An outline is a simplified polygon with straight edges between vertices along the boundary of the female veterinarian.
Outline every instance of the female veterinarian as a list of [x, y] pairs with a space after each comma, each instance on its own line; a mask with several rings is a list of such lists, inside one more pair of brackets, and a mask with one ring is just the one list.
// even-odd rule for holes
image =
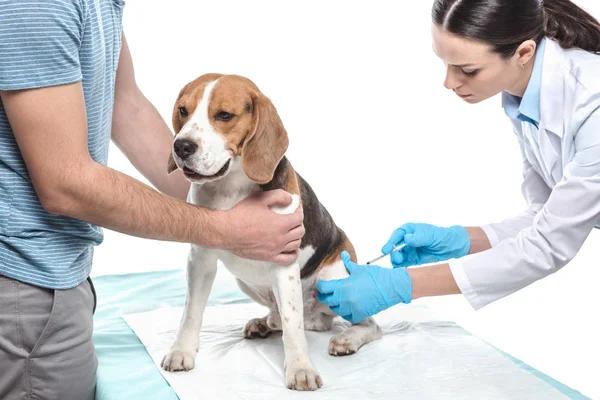
[[[394, 305], [422, 297], [463, 293], [475, 310], [502, 298], [556, 271], [573, 259], [592, 229], [600, 224], [600, 54], [600, 25], [596, 19], [568, 0], [435, 0], [432, 11], [433, 50], [446, 64], [445, 87], [454, 91], [464, 102], [477, 103], [502, 92], [502, 104], [518, 138], [523, 158], [523, 176], [522, 191], [528, 205], [526, 213], [501, 222], [479, 227], [441, 227], [420, 223], [408, 223], [396, 229], [381, 250], [386, 255], [395, 246], [404, 242], [408, 245], [390, 256], [394, 269], [371, 266], [356, 266], [345, 252], [341, 254], [350, 276], [345, 279], [318, 282], [319, 299], [348, 321], [357, 322]], [[437, 265], [408, 269], [412, 265], [447, 261]]]

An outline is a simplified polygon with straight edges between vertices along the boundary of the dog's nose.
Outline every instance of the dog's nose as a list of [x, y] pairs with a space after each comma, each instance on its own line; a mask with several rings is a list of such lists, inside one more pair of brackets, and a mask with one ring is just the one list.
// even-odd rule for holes
[[197, 150], [198, 146], [197, 144], [191, 141], [183, 139], [179, 139], [174, 142], [174, 150], [177, 155], [183, 160], [187, 158]]

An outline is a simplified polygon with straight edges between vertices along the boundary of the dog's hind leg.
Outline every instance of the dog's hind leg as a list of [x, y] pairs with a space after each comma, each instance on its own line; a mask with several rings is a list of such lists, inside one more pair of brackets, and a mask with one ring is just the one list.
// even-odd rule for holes
[[375, 319], [369, 317], [357, 324], [352, 326], [336, 335], [331, 338], [328, 350], [330, 355], [338, 356], [342, 356], [354, 354], [361, 347], [365, 344], [382, 337], [382, 333], [380, 328], [374, 320]]
[[255, 318], [249, 321], [246, 325], [243, 332], [244, 338], [248, 339], [261, 338], [265, 338], [269, 336], [274, 330], [268, 326], [267, 321], [268, 316], [260, 318]]
[[[347, 329], [331, 338], [329, 345], [329, 354], [336, 356], [341, 356], [353, 354], [358, 351], [359, 348], [365, 344], [382, 337], [382, 331], [373, 318], [367, 318], [357, 324], [353, 325]], [[345, 267], [341, 258], [338, 258], [328, 265], [324, 265], [318, 272], [319, 279], [325, 280], [342, 279], [347, 278], [349, 274]], [[326, 314], [335, 315], [327, 306], [323, 305]]]

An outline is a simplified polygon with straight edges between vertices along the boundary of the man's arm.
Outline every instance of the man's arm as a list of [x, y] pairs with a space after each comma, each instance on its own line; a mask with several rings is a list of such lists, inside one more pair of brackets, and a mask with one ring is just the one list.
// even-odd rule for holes
[[138, 87], [135, 79], [133, 63], [124, 33], [120, 55], [115, 87], [115, 94], [114, 111], [112, 127], [112, 140], [126, 156], [136, 169], [142, 173], [154, 186], [163, 193], [184, 200], [186, 199], [190, 184], [184, 177], [182, 171], [178, 170], [169, 175], [167, 171], [167, 161], [171, 152], [173, 137], [171, 132], [157, 110], [143, 94]]
[[277, 215], [269, 209], [270, 205], [287, 205], [291, 200], [289, 195], [282, 191], [275, 191], [264, 196], [247, 199], [228, 212], [210, 211], [161, 194], [134, 179], [95, 162], [88, 153], [86, 112], [81, 81], [71, 84], [37, 89], [13, 91], [0, 91], [1, 98], [34, 187], [42, 205], [49, 212], [75, 218], [127, 234], [145, 238], [196, 243], [204, 246], [228, 249], [243, 257], [285, 263], [292, 262], [297, 256], [297, 252], [304, 229], [302, 225], [303, 216], [301, 209], [290, 215]]

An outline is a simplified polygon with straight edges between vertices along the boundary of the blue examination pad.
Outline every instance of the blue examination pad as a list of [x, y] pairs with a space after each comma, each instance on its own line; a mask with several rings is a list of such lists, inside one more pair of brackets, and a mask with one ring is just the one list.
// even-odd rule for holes
[[[96, 400], [147, 400], [152, 399], [175, 400], [179, 398], [162, 376], [141, 342], [121, 316], [128, 313], [147, 311], [166, 306], [183, 306], [185, 299], [186, 283], [185, 270], [170, 270], [165, 271], [119, 275], [108, 275], [92, 278], [97, 294], [98, 301], [94, 319], [94, 331], [93, 335], [98, 361]], [[220, 266], [208, 301], [208, 305], [230, 304], [250, 301], [237, 287], [231, 275]]]
[[[150, 399], [177, 400], [178, 397], [156, 367], [144, 346], [121, 316], [133, 312], [149, 311], [160, 307], [171, 306], [179, 307], [184, 305], [186, 287], [184, 270], [165, 271], [119, 275], [109, 275], [92, 278], [99, 298], [94, 320], [95, 325], [93, 337], [99, 362], [97, 377], [97, 400], [146, 400]], [[209, 305], [241, 303], [250, 301], [237, 287], [230, 274], [220, 265], [208, 302]], [[587, 397], [507, 354], [502, 353], [521, 367], [573, 399], [588, 399]]]

